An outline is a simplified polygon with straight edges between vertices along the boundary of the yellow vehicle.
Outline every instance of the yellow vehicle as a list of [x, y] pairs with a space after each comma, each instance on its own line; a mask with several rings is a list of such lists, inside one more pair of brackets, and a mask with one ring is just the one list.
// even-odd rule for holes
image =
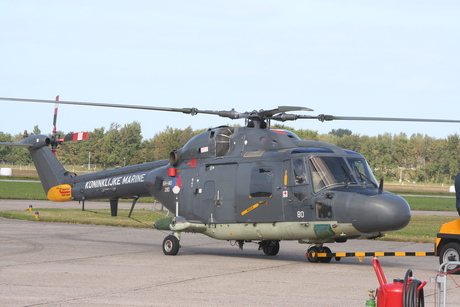
[[[440, 231], [437, 235], [435, 246], [435, 255], [439, 256], [439, 260], [440, 264], [451, 261], [460, 261], [460, 218], [451, 222], [443, 224]], [[460, 269], [460, 265], [453, 265], [448, 267], [449, 271], [450, 270]]]

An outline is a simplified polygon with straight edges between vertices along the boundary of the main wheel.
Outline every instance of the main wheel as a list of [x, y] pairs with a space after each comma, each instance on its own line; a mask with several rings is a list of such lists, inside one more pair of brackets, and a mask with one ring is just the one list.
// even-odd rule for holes
[[[311, 246], [307, 251], [307, 258], [309, 262], [319, 262], [319, 257], [317, 255], [320, 251], [318, 247], [316, 246]], [[312, 256], [312, 252], [313, 253], [317, 254], [314, 256]]]
[[[320, 257], [319, 260], [322, 263], [329, 263], [331, 261], [332, 257]], [[323, 246], [325, 247], [323, 247], [321, 252], [324, 253], [330, 253], [328, 254], [332, 253], [331, 249], [327, 247]]]
[[265, 254], [266, 255], [270, 256], [274, 256], [278, 254], [280, 248], [280, 244], [279, 241], [275, 240], [271, 240], [269, 241], [264, 241], [263, 244], [263, 251]]
[[[443, 247], [439, 255], [439, 260], [440, 264], [451, 261], [460, 261], [460, 244], [455, 242], [450, 242]], [[449, 265], [446, 269], [450, 271], [455, 270], [460, 268], [460, 265]], [[456, 274], [460, 273], [458, 270]]]
[[163, 251], [165, 255], [177, 255], [178, 251], [179, 251], [180, 245], [179, 240], [174, 235], [170, 235], [166, 237], [163, 242]]

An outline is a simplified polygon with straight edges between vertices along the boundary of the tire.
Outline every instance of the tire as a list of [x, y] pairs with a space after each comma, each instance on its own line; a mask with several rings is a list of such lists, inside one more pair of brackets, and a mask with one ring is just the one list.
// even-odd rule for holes
[[263, 248], [263, 252], [268, 256], [274, 256], [278, 254], [280, 248], [280, 244], [279, 241], [273, 240], [269, 241], [264, 241]]
[[[450, 261], [460, 261], [460, 244], [456, 242], [451, 242], [443, 246], [439, 255], [439, 260], [440, 264]], [[447, 268], [448, 272], [449, 271], [460, 269], [460, 265], [449, 265]], [[459, 270], [454, 273], [456, 274], [460, 274], [460, 270]]]
[[314, 246], [312, 247], [311, 247], [307, 250], [307, 254], [308, 254], [307, 258], [309, 262], [313, 262], [315, 263], [319, 262], [319, 257], [317, 256], [311, 256], [312, 253], [319, 253], [320, 251], [318, 247]]
[[177, 255], [178, 251], [179, 251], [180, 245], [179, 240], [173, 235], [169, 235], [164, 239], [162, 247], [165, 255]]
[[[320, 257], [319, 260], [321, 263], [327, 263], [331, 262], [332, 258], [333, 257]], [[323, 247], [321, 252], [324, 253], [332, 253], [331, 249], [327, 247]]]

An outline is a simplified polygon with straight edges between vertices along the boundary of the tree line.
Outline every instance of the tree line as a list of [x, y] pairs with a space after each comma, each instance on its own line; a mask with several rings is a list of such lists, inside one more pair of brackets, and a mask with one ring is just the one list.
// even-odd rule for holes
[[[365, 156], [378, 179], [382, 178], [389, 181], [444, 183], [449, 184], [453, 182], [454, 178], [460, 171], [460, 140], [458, 134], [450, 135], [443, 140], [420, 134], [414, 134], [409, 137], [404, 133], [396, 134], [383, 133], [376, 136], [358, 135], [347, 129], [335, 129], [327, 134], [320, 134], [316, 131], [307, 129], [295, 129], [282, 125], [273, 125], [272, 128], [290, 130], [305, 140], [316, 140], [331, 143], [342, 148], [358, 152]], [[190, 127], [183, 129], [167, 127], [149, 139], [143, 139], [141, 132], [141, 124], [135, 121], [129, 124], [121, 125], [113, 122], [108, 129], [102, 128], [97, 128], [90, 132], [87, 140], [66, 142], [59, 146], [57, 155], [61, 162], [68, 167], [73, 166], [75, 170], [98, 170], [136, 164], [164, 159], [168, 159], [170, 152], [183, 146], [189, 139], [205, 130], [194, 130]], [[0, 147], [0, 163], [15, 164], [28, 164], [33, 163], [26, 149], [15, 147]], [[16, 142], [23, 138], [23, 134], [12, 135], [7, 133], [0, 133], [0, 142]], [[36, 125], [32, 134], [40, 134], [40, 129]], [[64, 136], [64, 132], [59, 133]]]

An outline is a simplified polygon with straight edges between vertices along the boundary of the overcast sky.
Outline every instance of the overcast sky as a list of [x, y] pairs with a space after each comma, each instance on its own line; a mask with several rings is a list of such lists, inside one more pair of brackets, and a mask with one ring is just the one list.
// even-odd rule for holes
[[[150, 0], [110, 1], [89, 0], [67, 1], [16, 1], [0, 0], [0, 97], [51, 99], [60, 94], [61, 100], [101, 102], [169, 107], [194, 107], [207, 110], [228, 110], [233, 108], [241, 112], [287, 105], [302, 106], [314, 109], [309, 115], [364, 116], [460, 119], [460, 1], [251, 1], [154, 1]], [[243, 122], [207, 115], [192, 116], [179, 113], [60, 105], [58, 129], [67, 132], [91, 131], [100, 127], [109, 128], [110, 123], [128, 124], [136, 120], [141, 123], [143, 138], [150, 138], [168, 126], [178, 128], [190, 126], [194, 129]], [[361, 135], [376, 135], [386, 133], [420, 133], [439, 138], [460, 132], [460, 124], [441, 124], [361, 122], [340, 121], [320, 123], [314, 119], [284, 123], [297, 129], [304, 128], [326, 133], [333, 129], [344, 128]], [[51, 132], [54, 105], [0, 101], [0, 131], [15, 134], [38, 125], [43, 133]]]

